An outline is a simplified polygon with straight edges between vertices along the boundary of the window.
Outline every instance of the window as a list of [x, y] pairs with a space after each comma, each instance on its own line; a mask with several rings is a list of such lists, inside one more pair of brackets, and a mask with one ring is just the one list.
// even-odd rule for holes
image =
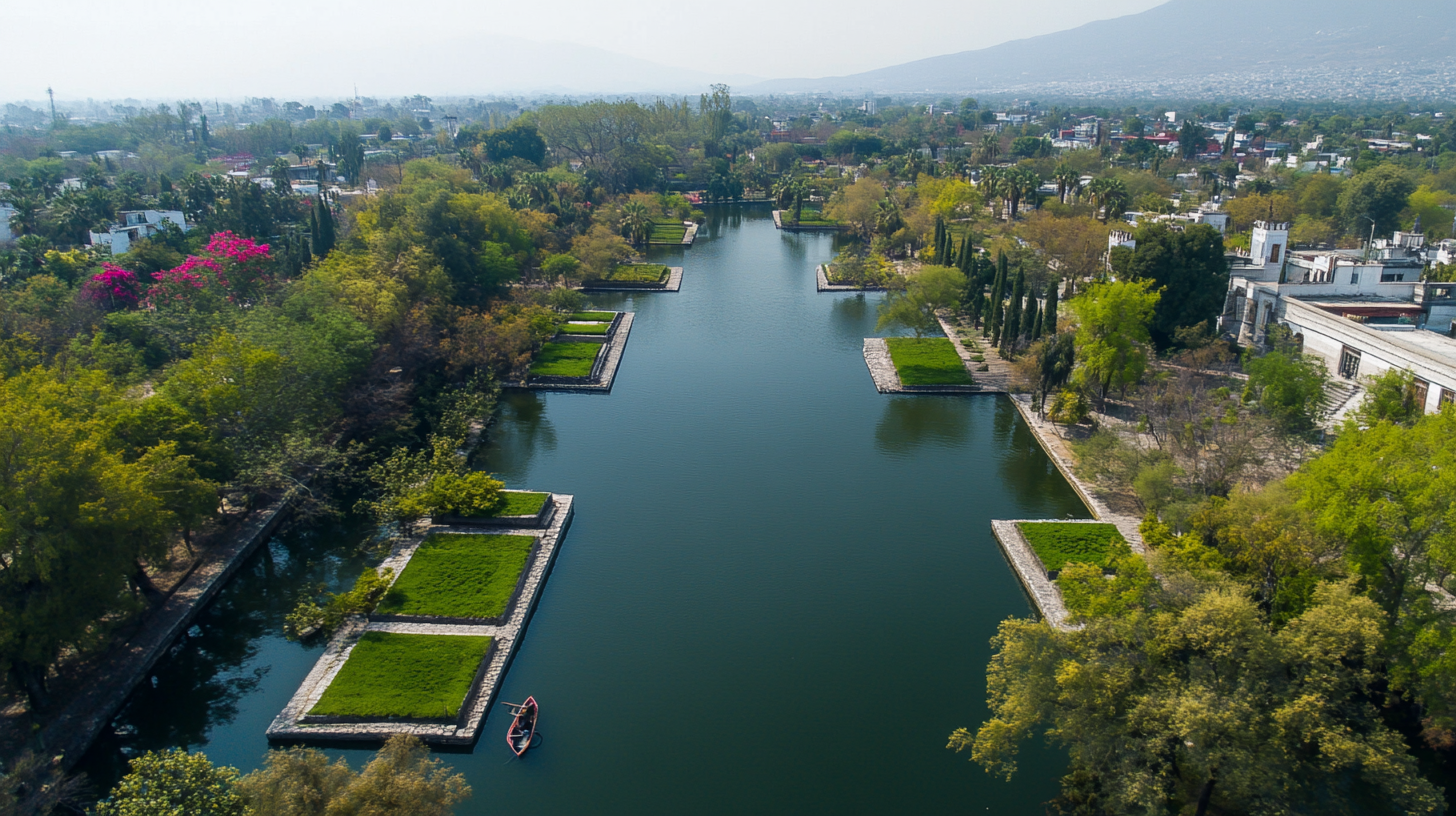
[[1419, 378], [1415, 378], [1412, 383], [1411, 394], [1413, 404], [1420, 410], [1424, 412], [1429, 392], [1429, 383]]
[[1443, 387], [1439, 401], [1439, 407], [1443, 409], [1448, 406], [1452, 405], [1456, 405], [1456, 391]]
[[1358, 376], [1361, 357], [1361, 352], [1347, 347], [1342, 347], [1339, 369], [1339, 375], [1346, 379], [1354, 379]]
[[1381, 278], [1381, 283], [1399, 282], [1403, 282], [1405, 277], [1404, 273], [1382, 273]]
[[1280, 262], [1281, 252], [1282, 248], [1280, 244], [1273, 244], [1270, 253], [1270, 263], [1276, 263]]
[[1352, 271], [1350, 280], [1350, 284], [1354, 285], [1358, 285], [1359, 281], [1359, 275], [1358, 271]]

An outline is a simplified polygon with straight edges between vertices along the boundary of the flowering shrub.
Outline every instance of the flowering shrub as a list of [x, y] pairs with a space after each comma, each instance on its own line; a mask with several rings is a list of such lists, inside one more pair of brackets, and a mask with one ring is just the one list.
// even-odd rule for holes
[[138, 301], [138, 281], [136, 275], [131, 271], [110, 263], [102, 263], [102, 271], [93, 276], [84, 289], [93, 300], [107, 302], [114, 308], [132, 305]]
[[172, 306], [191, 306], [196, 308], [213, 309], [218, 307], [218, 300], [244, 305], [257, 301], [272, 282], [269, 265], [272, 258], [269, 245], [238, 236], [230, 231], [213, 234], [202, 255], [191, 255], [177, 267], [152, 274], [154, 282], [147, 290], [143, 305], [152, 308]]

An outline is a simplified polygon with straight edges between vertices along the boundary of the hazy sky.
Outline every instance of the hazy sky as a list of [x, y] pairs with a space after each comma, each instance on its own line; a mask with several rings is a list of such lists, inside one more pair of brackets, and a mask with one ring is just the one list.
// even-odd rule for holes
[[[470, 39], [506, 35], [548, 43], [511, 56], [512, 62], [537, 56], [540, 66], [517, 66], [591, 77], [593, 56], [549, 43], [575, 43], [703, 73], [768, 78], [841, 75], [1069, 28], [1091, 21], [1140, 12], [1165, 0], [995, 0], [904, 0], [894, 3], [835, 0], [748, 0], [716, 6], [660, 0], [534, 0], [247, 0], [152, 0], [136, 4], [76, 0], [0, 1], [1, 99], [40, 99], [49, 84], [65, 99], [121, 97], [158, 98], [223, 95], [344, 96], [352, 75], [367, 75], [373, 94], [417, 92], [433, 95], [517, 90], [497, 86], [521, 82], [496, 69]], [[441, 60], [453, 60], [455, 71], [442, 70]]]

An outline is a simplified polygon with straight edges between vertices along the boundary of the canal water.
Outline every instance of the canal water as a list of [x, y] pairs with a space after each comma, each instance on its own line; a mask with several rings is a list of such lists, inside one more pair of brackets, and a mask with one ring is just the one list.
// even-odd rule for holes
[[[876, 296], [815, 293], [814, 267], [833, 256], [833, 236], [776, 232], [765, 207], [715, 208], [692, 249], [655, 252], [659, 260], [686, 267], [681, 293], [597, 297], [593, 305], [637, 312], [631, 336], [611, 395], [510, 393], [479, 462], [515, 487], [576, 494], [576, 516], [500, 697], [541, 701], [543, 743], [517, 761], [505, 746], [506, 711], [497, 708], [474, 751], [442, 754], [475, 788], [461, 814], [731, 814], [1038, 813], [1055, 792], [1063, 758], [1038, 743], [1028, 745], [1015, 783], [1004, 782], [944, 748], [950, 731], [985, 719], [985, 671], [998, 621], [1034, 611], [991, 535], [992, 518], [1086, 517], [1084, 508], [1004, 397], [894, 397], [877, 395], [862, 357], [862, 338], [875, 335]], [[135, 751], [182, 744], [246, 771], [257, 766], [268, 746], [263, 734], [321, 651], [281, 639], [281, 619], [302, 591], [351, 580], [366, 563], [356, 552], [360, 529], [296, 531], [273, 542], [229, 587], [133, 700], [84, 765], [103, 784]], [[330, 749], [358, 765], [369, 751]]]

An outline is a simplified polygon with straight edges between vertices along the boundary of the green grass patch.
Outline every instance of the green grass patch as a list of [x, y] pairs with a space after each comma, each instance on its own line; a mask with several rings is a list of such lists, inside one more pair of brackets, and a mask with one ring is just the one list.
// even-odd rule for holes
[[902, 384], [908, 386], [933, 385], [969, 385], [973, 382], [950, 340], [946, 338], [888, 338], [887, 343], [890, 354]]
[[617, 312], [597, 311], [590, 312], [580, 312], [569, 314], [569, 320], [582, 321], [605, 322], [611, 322], [616, 316]]
[[535, 540], [528, 536], [473, 534], [432, 534], [419, 546], [401, 574], [381, 600], [376, 610], [378, 614], [484, 618], [498, 617], [505, 611]]
[[602, 277], [593, 280], [600, 282], [638, 283], [665, 283], [669, 276], [669, 267], [659, 264], [621, 264]]
[[1105, 568], [1111, 559], [1114, 548], [1127, 543], [1113, 524], [1070, 523], [1056, 522], [1018, 523], [1020, 530], [1048, 572], [1060, 570], [1069, 562], [1085, 563]]
[[445, 719], [457, 717], [492, 639], [485, 636], [454, 636], [365, 632], [354, 646], [345, 664], [309, 713], [313, 715], [380, 719], [394, 717], [417, 719]]
[[684, 240], [686, 233], [686, 228], [681, 222], [655, 221], [650, 234], [650, 242], [657, 243], [680, 243]]
[[530, 367], [530, 375], [544, 376], [589, 377], [594, 361], [604, 345], [600, 343], [589, 342], [559, 343], [547, 342]]
[[561, 333], [581, 335], [606, 335], [611, 327], [610, 322], [598, 322], [596, 323], [571, 323], [563, 324], [561, 328]]
[[533, 516], [539, 513], [547, 500], [549, 494], [542, 492], [503, 492], [505, 501], [497, 515], [502, 516]]

